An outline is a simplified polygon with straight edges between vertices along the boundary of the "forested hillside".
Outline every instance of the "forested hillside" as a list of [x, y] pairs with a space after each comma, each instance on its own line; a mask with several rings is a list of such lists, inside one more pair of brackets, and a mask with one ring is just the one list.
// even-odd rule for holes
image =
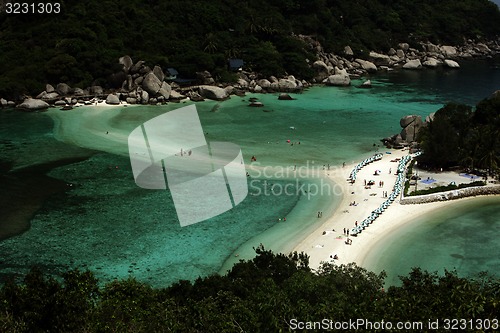
[[39, 93], [46, 83], [66, 82], [73, 86], [85, 87], [91, 84], [109, 85], [109, 75], [119, 70], [117, 59], [126, 53], [136, 60], [143, 59], [151, 65], [172, 66], [185, 76], [193, 76], [196, 71], [209, 70], [216, 77], [226, 77], [227, 58], [243, 58], [248, 68], [266, 75], [280, 75], [286, 72], [308, 80], [312, 75], [305, 59], [314, 60], [315, 52], [293, 36], [301, 34], [311, 35], [321, 43], [327, 52], [339, 52], [347, 45], [351, 46], [356, 56], [361, 56], [368, 51], [385, 51], [400, 42], [407, 42], [414, 46], [419, 41], [456, 45], [469, 38], [476, 40], [490, 39], [500, 35], [500, 12], [497, 6], [487, 0], [391, 0], [211, 0], [168, 0], [87, 0], [83, 2], [61, 1], [61, 12], [57, 14], [7, 14], [4, 7], [0, 16], [0, 96], [12, 96], [23, 93]]

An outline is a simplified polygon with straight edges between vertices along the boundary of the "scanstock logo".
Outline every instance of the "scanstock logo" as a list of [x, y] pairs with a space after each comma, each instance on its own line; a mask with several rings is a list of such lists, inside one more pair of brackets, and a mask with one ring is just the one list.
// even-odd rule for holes
[[129, 154], [133, 173], [136, 184], [141, 188], [159, 190], [169, 189], [171, 193], [181, 227], [194, 224], [218, 215], [231, 209], [244, 200], [248, 193], [248, 189], [245, 168], [240, 147], [232, 143], [224, 142], [215, 142], [207, 143], [195, 105], [190, 105], [158, 116], [146, 122], [132, 131], [128, 138]]

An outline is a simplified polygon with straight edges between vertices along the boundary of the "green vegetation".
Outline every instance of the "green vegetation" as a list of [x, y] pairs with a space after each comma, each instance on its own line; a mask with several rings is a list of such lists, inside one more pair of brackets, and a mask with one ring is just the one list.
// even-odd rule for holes
[[25, 277], [22, 283], [7, 282], [0, 291], [0, 330], [4, 332], [247, 332], [282, 332], [291, 331], [290, 324], [293, 318], [302, 321], [320, 321], [325, 318], [343, 322], [360, 318], [372, 321], [423, 321], [446, 318], [491, 319], [497, 317], [500, 303], [500, 281], [483, 273], [477, 278], [463, 278], [452, 272], [447, 272], [442, 276], [415, 268], [407, 276], [401, 277], [402, 286], [393, 286], [383, 290], [384, 273], [377, 275], [353, 264], [338, 266], [326, 263], [315, 273], [308, 267], [308, 259], [305, 255], [296, 253], [286, 256], [258, 248], [256, 257], [250, 261], [239, 261], [226, 276], [216, 275], [197, 279], [194, 283], [182, 281], [163, 289], [154, 289], [133, 279], [112, 282], [100, 288], [91, 272], [70, 271], [59, 281], [43, 276], [39, 270], [34, 270]]
[[113, 88], [110, 76], [120, 70], [116, 60], [127, 53], [135, 60], [146, 60], [147, 64], [174, 67], [185, 77], [194, 77], [196, 71], [209, 70], [217, 79], [224, 80], [235, 78], [227, 73], [227, 58], [243, 58], [247, 69], [259, 72], [265, 76], [291, 74], [303, 79], [311, 79], [312, 73], [306, 61], [315, 61], [315, 52], [295, 36], [302, 34], [310, 35], [321, 43], [327, 52], [341, 53], [345, 45], [350, 45], [358, 58], [370, 50], [385, 51], [401, 42], [407, 42], [416, 47], [419, 41], [447, 44], [459, 44], [469, 37], [475, 40], [490, 39], [500, 34], [500, 25], [492, 23], [500, 21], [500, 12], [496, 5], [486, 0], [445, 0], [441, 1], [421, 0], [416, 1], [400, 0], [393, 1], [379, 0], [354, 1], [312, 0], [242, 0], [184, 1], [92, 0], [77, 2], [63, 0], [60, 14], [0, 14], [0, 96], [15, 98], [23, 93], [36, 94], [43, 90], [45, 83], [63, 82], [84, 88], [94, 83]]
[[493, 176], [499, 176], [500, 166], [500, 94], [496, 92], [493, 96], [478, 103], [474, 111], [469, 106], [451, 103], [438, 110], [430, 123], [419, 132], [419, 140], [424, 153], [418, 159], [420, 167], [435, 169], [454, 167], [458, 166], [470, 170], [483, 169]]
[[481, 181], [474, 181], [476, 182], [459, 184], [460, 185], [451, 184], [444, 186], [439, 186], [423, 190], [420, 190], [414, 191], [407, 195], [408, 196], [413, 196], [424, 195], [442, 192], [448, 191], [465, 188], [472, 187], [482, 186], [486, 185], [485, 182]]

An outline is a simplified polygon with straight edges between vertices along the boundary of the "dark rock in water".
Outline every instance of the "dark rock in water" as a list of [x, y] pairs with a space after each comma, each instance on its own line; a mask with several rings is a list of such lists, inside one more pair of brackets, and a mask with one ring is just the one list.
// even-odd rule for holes
[[258, 98], [254, 97], [252, 97], [248, 99], [250, 100], [248, 101], [253, 102], [258, 101]]
[[263, 103], [256, 101], [252, 102], [248, 105], [251, 107], [263, 107], [264, 105]]
[[285, 93], [281, 93], [278, 98], [280, 100], [294, 100], [294, 98], [292, 98], [289, 94]]
[[64, 106], [62, 109], [61, 107], [61, 111], [73, 110], [72, 109], [74, 108], [71, 106], [68, 105]]
[[263, 112], [272, 112], [275, 110], [272, 110], [264, 109]]

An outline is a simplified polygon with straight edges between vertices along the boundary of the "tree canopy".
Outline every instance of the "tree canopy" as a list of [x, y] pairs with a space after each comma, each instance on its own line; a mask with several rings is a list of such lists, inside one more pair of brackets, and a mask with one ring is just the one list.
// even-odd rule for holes
[[497, 92], [490, 97], [479, 102], [474, 111], [470, 106], [459, 104], [449, 103], [435, 113], [434, 119], [425, 127], [421, 130], [419, 139], [424, 152], [419, 158], [422, 165], [432, 168], [445, 168], [459, 166], [464, 168], [485, 170], [492, 175], [498, 174], [500, 167], [500, 93]]
[[7, 332], [67, 332], [71, 331], [104, 332], [291, 332], [296, 322], [318, 322], [325, 318], [339, 322], [360, 319], [376, 322], [420, 321], [427, 324], [430, 319], [459, 318], [493, 320], [497, 317], [500, 298], [499, 280], [484, 273], [475, 278], [464, 278], [451, 271], [441, 276], [415, 268], [406, 276], [401, 277], [401, 286], [394, 286], [384, 289], [385, 272], [378, 275], [352, 264], [338, 266], [327, 262], [316, 272], [312, 271], [304, 254], [275, 254], [260, 247], [256, 249], [257, 255], [254, 259], [236, 264], [226, 276], [216, 275], [200, 278], [193, 282], [181, 281], [165, 288], [155, 289], [132, 278], [113, 282], [100, 287], [92, 273], [73, 270], [66, 273], [60, 281], [47, 277], [34, 268], [20, 283], [8, 282], [0, 289], [0, 330]]
[[243, 58], [250, 69], [269, 75], [293, 74], [302, 79], [312, 78], [312, 73], [307, 62], [315, 60], [315, 52], [295, 37], [299, 34], [310, 35], [322, 44], [327, 52], [339, 52], [349, 44], [358, 56], [370, 50], [385, 51], [401, 42], [408, 42], [414, 45], [421, 40], [436, 43], [460, 44], [469, 37], [475, 40], [495, 38], [500, 32], [500, 12], [497, 6], [487, 0], [446, 0], [437, 2], [429, 0], [407, 1], [368, 0], [364, 1], [338, 0], [238, 0], [188, 1], [89, 0], [84, 2], [62, 1], [61, 13], [55, 14], [14, 14], [0, 13], [0, 97], [17, 96], [24, 93], [37, 93], [43, 90], [44, 84], [64, 82], [84, 88], [94, 83], [105, 85], [109, 76], [118, 70], [117, 58], [126, 54], [137, 60], [145, 60], [151, 65], [175, 67], [186, 77], [193, 76], [196, 71], [208, 70], [218, 77], [226, 77], [227, 58]]

